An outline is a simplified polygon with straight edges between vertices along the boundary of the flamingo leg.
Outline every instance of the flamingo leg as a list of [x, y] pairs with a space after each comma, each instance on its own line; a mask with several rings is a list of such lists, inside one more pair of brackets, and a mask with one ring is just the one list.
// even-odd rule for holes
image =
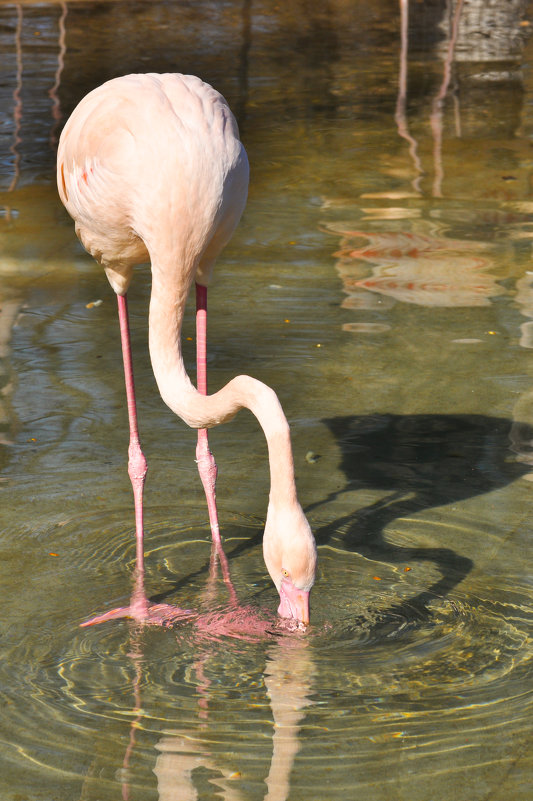
[[[196, 451], [196, 458], [199, 474], [203, 485], [207, 503], [213, 544], [210, 571], [211, 581], [216, 574], [216, 557], [218, 556], [221, 566], [224, 581], [228, 588], [232, 602], [237, 605], [237, 596], [231, 580], [228, 562], [222, 546], [216, 502], [216, 481], [218, 469], [213, 455], [209, 447], [208, 429], [199, 429]], [[196, 337], [197, 359], [197, 388], [200, 393], [207, 395], [207, 287], [196, 283]]]
[[[213, 455], [209, 447], [208, 432], [206, 428], [198, 430], [198, 438], [196, 452], [196, 459], [199, 473], [204, 489], [206, 497], [213, 542], [218, 546], [221, 542], [216, 503], [216, 481], [218, 469]], [[196, 284], [196, 328], [197, 368], [197, 389], [202, 394], [207, 396], [207, 287]]]
[[135, 618], [139, 617], [143, 619], [148, 616], [148, 603], [144, 590], [144, 531], [143, 498], [144, 485], [147, 472], [147, 462], [141, 448], [138, 427], [135, 388], [132, 358], [127, 296], [117, 295], [120, 330], [124, 371], [130, 437], [128, 451], [128, 473], [131, 481], [134, 499], [136, 538], [136, 556], [135, 587], [130, 604], [130, 608]]
[[117, 295], [121, 340], [126, 390], [130, 438], [128, 452], [128, 471], [132, 485], [134, 498], [136, 537], [136, 563], [134, 587], [129, 606], [117, 608], [86, 621], [82, 626], [87, 626], [118, 618], [131, 618], [140, 622], [158, 625], [169, 625], [192, 614], [189, 610], [184, 610], [168, 604], [153, 604], [147, 599], [144, 586], [144, 532], [143, 509], [143, 491], [147, 468], [147, 463], [141, 448], [138, 429], [135, 391], [127, 300], [126, 296]]
[[132, 485], [134, 498], [136, 533], [136, 570], [139, 575], [144, 575], [144, 533], [143, 510], [143, 492], [145, 479], [147, 471], [147, 463], [141, 448], [138, 429], [134, 378], [132, 360], [127, 301], [126, 296], [117, 295], [126, 391], [130, 438], [128, 452], [128, 472]]

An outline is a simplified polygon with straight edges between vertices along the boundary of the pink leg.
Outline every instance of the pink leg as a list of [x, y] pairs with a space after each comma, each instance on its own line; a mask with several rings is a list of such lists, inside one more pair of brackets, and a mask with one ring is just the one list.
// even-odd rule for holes
[[[215, 555], [219, 557], [224, 580], [228, 588], [232, 601], [237, 604], [237, 597], [231, 581], [228, 562], [222, 547], [216, 502], [216, 489], [217, 467], [214, 457], [209, 448], [207, 429], [199, 429], [196, 453], [196, 459], [200, 476], [206, 496], [212, 537], [214, 547], [212, 553], [210, 575], [212, 581], [216, 571], [216, 564]], [[197, 386], [199, 393], [207, 395], [207, 287], [196, 283], [196, 331], [197, 353]]]
[[[221, 544], [220, 533], [216, 503], [216, 490], [217, 466], [214, 458], [209, 448], [207, 429], [199, 429], [196, 453], [196, 459], [200, 476], [204, 489], [206, 497], [213, 542], [217, 545]], [[196, 283], [196, 329], [197, 351], [197, 386], [200, 393], [206, 395], [207, 391], [206, 345], [207, 329], [207, 288]]]
[[127, 302], [126, 296], [117, 295], [126, 391], [130, 434], [128, 470], [132, 485], [134, 498], [136, 533], [136, 566], [134, 587], [129, 607], [117, 608], [89, 620], [81, 625], [86, 626], [112, 619], [128, 617], [141, 622], [163, 625], [169, 625], [175, 621], [191, 615], [190, 610], [184, 610], [165, 604], [153, 604], [148, 601], [144, 587], [144, 541], [143, 518], [143, 491], [147, 468], [147, 463], [141, 448], [139, 439], [129, 325]]
[[128, 452], [128, 471], [132, 485], [134, 499], [136, 531], [136, 565], [137, 571], [140, 575], [144, 575], [144, 541], [143, 518], [143, 491], [147, 468], [146, 460], [141, 449], [138, 430], [135, 390], [132, 360], [127, 301], [126, 296], [117, 296], [125, 379], [130, 437]]

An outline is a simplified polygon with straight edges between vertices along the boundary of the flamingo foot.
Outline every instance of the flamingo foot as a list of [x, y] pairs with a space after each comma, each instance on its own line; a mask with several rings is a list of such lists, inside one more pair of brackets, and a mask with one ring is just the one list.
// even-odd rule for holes
[[80, 624], [81, 628], [99, 624], [111, 620], [125, 618], [131, 619], [143, 625], [157, 625], [169, 628], [179, 622], [183, 622], [196, 614], [192, 611], [184, 609], [168, 604], [157, 604], [151, 603], [144, 598], [140, 599], [132, 599], [130, 606], [116, 608], [88, 620]]

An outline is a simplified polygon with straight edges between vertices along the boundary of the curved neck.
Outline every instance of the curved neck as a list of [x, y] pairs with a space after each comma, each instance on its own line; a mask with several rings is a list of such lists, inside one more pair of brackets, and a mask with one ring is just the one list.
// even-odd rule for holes
[[188, 288], [180, 287], [175, 293], [160, 285], [154, 275], [150, 304], [149, 321], [149, 343], [152, 366], [161, 397], [170, 408], [192, 428], [209, 428], [231, 420], [240, 409], [247, 408], [254, 414], [262, 428], [267, 441], [270, 469], [270, 501], [275, 504], [296, 503], [293, 459], [289, 426], [276, 394], [271, 388], [254, 378], [244, 375], [236, 376], [213, 395], [203, 395], [194, 387], [185, 370], [181, 346], [181, 329]]

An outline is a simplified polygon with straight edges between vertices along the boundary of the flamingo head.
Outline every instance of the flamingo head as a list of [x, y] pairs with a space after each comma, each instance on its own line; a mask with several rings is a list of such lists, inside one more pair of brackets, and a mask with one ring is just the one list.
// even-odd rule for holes
[[295, 620], [306, 625], [309, 623], [309, 601], [310, 593], [315, 577], [317, 557], [315, 541], [308, 522], [298, 502], [289, 508], [276, 509], [271, 502], [268, 512], [263, 541], [263, 551], [266, 566], [280, 596], [278, 613], [281, 617]]

